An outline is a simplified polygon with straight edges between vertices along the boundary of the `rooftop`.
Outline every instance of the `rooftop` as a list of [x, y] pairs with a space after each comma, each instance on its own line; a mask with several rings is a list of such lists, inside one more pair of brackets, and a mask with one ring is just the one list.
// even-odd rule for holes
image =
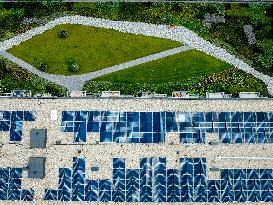
[[[241, 177], [259, 182], [261, 176], [270, 179], [273, 165], [273, 151], [272, 146], [273, 138], [269, 131], [271, 123], [273, 101], [269, 99], [250, 100], [222, 99], [200, 100], [196, 101], [192, 100], [142, 99], [50, 99], [21, 99], [1, 98], [0, 103], [0, 111], [23, 111], [23, 118], [21, 126], [22, 136], [21, 141], [12, 144], [9, 139], [10, 133], [4, 130], [1, 139], [3, 146], [1, 150], [0, 166], [11, 173], [12, 168], [18, 168], [19, 178], [22, 182], [22, 199], [28, 199], [34, 204], [52, 204], [51, 200], [56, 201], [55, 194], [62, 183], [68, 183], [67, 179], [73, 176], [73, 180], [78, 180], [79, 185], [83, 183], [87, 187], [91, 183], [106, 187], [114, 187], [114, 183], [119, 184], [117, 189], [122, 189], [122, 175], [116, 174], [126, 172], [126, 180], [129, 180], [130, 173], [137, 173], [137, 170], [144, 170], [146, 165], [151, 165], [153, 177], [165, 170], [166, 178], [160, 180], [166, 180], [179, 170], [187, 171], [194, 181], [198, 182], [199, 178], [195, 176], [197, 172], [204, 177], [199, 182], [203, 186], [213, 188], [211, 183], [215, 181], [217, 187], [221, 180], [226, 180], [226, 173], [236, 169], [241, 173]], [[28, 178], [24, 168], [33, 157], [45, 157], [45, 177], [37, 179]], [[47, 140], [45, 149], [30, 149], [30, 135], [31, 129], [43, 129], [47, 129]], [[122, 132], [123, 128], [129, 132], [131, 125], [135, 129], [134, 133], [138, 127], [144, 135], [132, 136], [132, 141], [121, 141], [130, 138], [119, 135], [104, 136], [102, 126], [106, 126], [109, 133]], [[242, 124], [246, 129], [240, 133], [252, 133], [247, 130], [256, 129], [256, 133], [265, 133], [265, 135], [235, 135]], [[193, 189], [201, 196], [200, 187], [188, 184]], [[81, 187], [77, 193], [78, 200], [88, 200], [85, 197], [81, 198]], [[151, 198], [152, 201], [165, 200], [164, 196]], [[151, 135], [153, 141], [149, 142], [149, 129], [153, 129], [151, 133], [160, 133]], [[189, 133], [197, 133], [197, 125], [199, 130], [203, 130], [199, 136]], [[115, 199], [114, 195], [109, 199], [115, 201], [122, 200], [122, 191], [121, 198]], [[246, 201], [262, 199], [262, 198], [250, 199], [247, 194]], [[76, 203], [73, 197], [69, 198], [71, 204]], [[35, 115], [35, 120], [30, 121], [31, 117], [30, 113]], [[152, 197], [159, 191], [153, 188]], [[20, 112], [14, 114], [15, 122]], [[230, 132], [230, 138], [222, 134]], [[151, 178], [153, 183], [162, 183]], [[6, 112], [2, 117], [7, 121]], [[40, 173], [39, 169], [35, 174], [35, 178]], [[110, 131], [109, 123], [114, 123]], [[248, 193], [256, 193], [247, 188]], [[106, 194], [103, 200], [109, 200]], [[15, 132], [20, 132], [18, 125]], [[204, 201], [197, 204], [208, 204]], [[202, 123], [202, 115], [206, 124]], [[82, 125], [86, 122], [86, 130]], [[98, 171], [94, 171], [94, 167], [98, 167]], [[100, 127], [97, 131], [96, 122]], [[94, 122], [91, 128], [89, 122]], [[247, 175], [251, 172], [257, 175]], [[69, 197], [65, 193], [62, 197]], [[17, 204], [24, 204], [20, 200]], [[115, 122], [125, 123], [119, 125]], [[188, 167], [182, 168], [186, 163]], [[138, 122], [134, 121], [137, 116]], [[34, 167], [43, 168], [39, 165]], [[13, 118], [8, 118], [12, 122]], [[128, 197], [131, 195], [126, 192]], [[206, 200], [210, 199], [204, 196]]]

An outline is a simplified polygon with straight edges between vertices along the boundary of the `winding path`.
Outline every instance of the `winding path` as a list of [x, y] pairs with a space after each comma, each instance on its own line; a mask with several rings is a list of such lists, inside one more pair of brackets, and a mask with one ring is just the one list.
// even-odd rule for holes
[[[50, 22], [43, 26], [38, 27], [0, 43], [0, 54], [7, 58], [17, 62], [21, 66], [38, 75], [49, 80], [62, 85], [68, 88], [69, 90], [74, 89], [81, 89], [85, 81], [90, 77], [102, 75], [108, 73], [112, 70], [113, 72], [131, 67], [130, 65], [138, 62], [141, 63], [140, 59], [145, 60], [142, 62], [147, 62], [149, 56], [105, 69], [91, 73], [74, 76], [66, 76], [46, 74], [38, 70], [32, 66], [21, 60], [5, 52], [9, 48], [44, 32], [45, 31], [50, 29], [57, 25], [64, 24], [78, 24], [105, 28], [117, 30], [121, 32], [145, 35], [174, 40], [186, 44], [190, 47], [204, 52], [207, 54], [222, 60], [260, 79], [268, 86], [268, 90], [271, 95], [273, 95], [273, 78], [263, 74], [257, 71], [246, 63], [228, 52], [224, 49], [216, 46], [200, 37], [195, 33], [186, 28], [181, 26], [177, 26], [171, 29], [165, 25], [159, 25], [137, 22], [115, 21], [104, 19], [79, 16], [67, 16], [58, 18]], [[167, 54], [170, 50], [161, 53], [167, 52]], [[153, 55], [150, 55], [151, 59]]]

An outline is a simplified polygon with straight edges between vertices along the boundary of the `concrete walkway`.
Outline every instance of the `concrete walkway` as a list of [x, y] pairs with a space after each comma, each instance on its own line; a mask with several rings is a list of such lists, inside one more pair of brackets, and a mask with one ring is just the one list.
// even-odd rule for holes
[[5, 51], [0, 51], [0, 55], [24, 68], [30, 72], [34, 73], [40, 77], [65, 87], [70, 91], [77, 90], [82, 90], [84, 83], [88, 80], [93, 79], [97, 77], [128, 68], [148, 62], [152, 61], [172, 55], [186, 51], [191, 49], [190, 47], [186, 45], [187, 46], [176, 47], [178, 48], [171, 49], [158, 53], [147, 56], [134, 60], [97, 71], [88, 73], [86, 74], [70, 76], [59, 75], [49, 74], [41, 71], [24, 61], [9, 53]]
[[[166, 25], [157, 25], [139, 22], [115, 21], [104, 19], [88, 17], [79, 16], [67, 16], [55, 19], [55, 20], [50, 22], [43, 26], [38, 27], [0, 43], [0, 50], [7, 50], [13, 46], [18, 44], [44, 32], [58, 25], [63, 24], [78, 24], [98, 27], [112, 29], [122, 32], [156, 37], [174, 40], [188, 45], [192, 48], [205, 52], [207, 54], [217, 58], [226, 62], [252, 75], [261, 80], [268, 86], [268, 90], [271, 95], [273, 95], [273, 78], [263, 74], [257, 71], [246, 63], [235, 56], [229, 53], [224, 49], [216, 46], [200, 37], [192, 31], [186, 28], [181, 26], [177, 26], [174, 28], [170, 28]], [[52, 79], [49, 80], [57, 83], [65, 79], [76, 79], [71, 77], [58, 76], [59, 80], [56, 81], [56, 75], [55, 78], [52, 74]], [[86, 74], [80, 76], [84, 79], [74, 82], [78, 85], [74, 87], [80, 88], [83, 83], [82, 81], [87, 79], [83, 76], [88, 75], [92, 76], [92, 74]], [[69, 89], [73, 86], [67, 85], [66, 87]]]

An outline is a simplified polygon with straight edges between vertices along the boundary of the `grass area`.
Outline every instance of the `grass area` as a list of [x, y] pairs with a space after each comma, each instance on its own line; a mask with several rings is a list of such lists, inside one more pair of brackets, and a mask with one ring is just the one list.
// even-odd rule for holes
[[114, 90], [119, 90], [123, 94], [127, 94], [136, 96], [139, 91], [150, 91], [158, 93], [163, 93], [171, 96], [173, 91], [178, 90], [183, 90], [189, 91], [194, 94], [198, 94], [201, 96], [205, 96], [207, 92], [224, 92], [232, 94], [231, 95], [238, 98], [239, 92], [260, 92], [264, 96], [271, 96], [268, 92], [266, 84], [261, 81], [253, 76], [235, 68], [228, 68], [223, 71], [203, 76], [196, 76], [184, 79], [178, 80], [174, 82], [154, 83], [124, 83], [120, 82], [100, 81], [91, 80], [85, 83], [84, 88], [85, 91], [93, 93], [99, 93], [103, 91]]
[[[49, 66], [46, 72], [56, 74], [71, 75], [76, 73], [70, 73], [66, 68], [66, 64], [65, 62], [67, 58], [73, 57], [80, 66], [80, 71], [75, 74], [80, 74], [94, 71], [149, 55], [183, 45], [180, 43], [165, 39], [125, 33], [122, 33], [115, 30], [79, 25], [66, 24], [57, 26], [50, 30], [43, 33], [8, 50], [12, 54], [33, 65], [35, 64], [35, 58], [46, 63]], [[58, 36], [60, 30], [65, 29], [68, 33], [68, 37], [63, 39]]]
[[178, 81], [191, 77], [195, 77], [210, 74], [224, 70], [232, 66], [224, 62], [197, 50], [190, 50], [154, 61], [143, 64], [124, 70], [113, 73], [100, 77], [95, 80], [100, 81], [107, 81], [125, 83], [161, 83], [165, 82]]

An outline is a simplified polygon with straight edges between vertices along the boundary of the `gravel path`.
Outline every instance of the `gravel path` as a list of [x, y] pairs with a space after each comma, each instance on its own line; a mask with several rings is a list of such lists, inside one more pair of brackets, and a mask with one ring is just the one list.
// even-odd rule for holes
[[[22, 34], [10, 39], [0, 43], [0, 50], [6, 50], [12, 47], [12, 46], [20, 44], [20, 43], [44, 32], [45, 31], [50, 29], [57, 25], [64, 24], [78, 24], [99, 27], [117, 30], [121, 32], [138, 34], [174, 40], [188, 45], [192, 48], [205, 52], [207, 54], [222, 60], [262, 80], [268, 86], [268, 90], [271, 95], [273, 95], [273, 78], [263, 74], [257, 71], [243, 61], [237, 58], [233, 55], [227, 52], [226, 50], [216, 46], [200, 37], [195, 33], [186, 28], [181, 26], [177, 26], [174, 28], [169, 28], [169, 26], [163, 25], [157, 25], [145, 23], [138, 22], [116, 21], [109, 20], [89, 17], [77, 16], [65, 16], [67, 17], [62, 17], [50, 22], [45, 25], [26, 32]], [[58, 78], [61, 80], [65, 78], [72, 79], [72, 77], [59, 76]], [[90, 74], [86, 74], [84, 75], [78, 75], [83, 78], [86, 75], [92, 75]], [[50, 81], [56, 82], [56, 76]], [[74, 83], [78, 84], [81, 82], [76, 82]], [[33, 71], [36, 69], [32, 67]]]

